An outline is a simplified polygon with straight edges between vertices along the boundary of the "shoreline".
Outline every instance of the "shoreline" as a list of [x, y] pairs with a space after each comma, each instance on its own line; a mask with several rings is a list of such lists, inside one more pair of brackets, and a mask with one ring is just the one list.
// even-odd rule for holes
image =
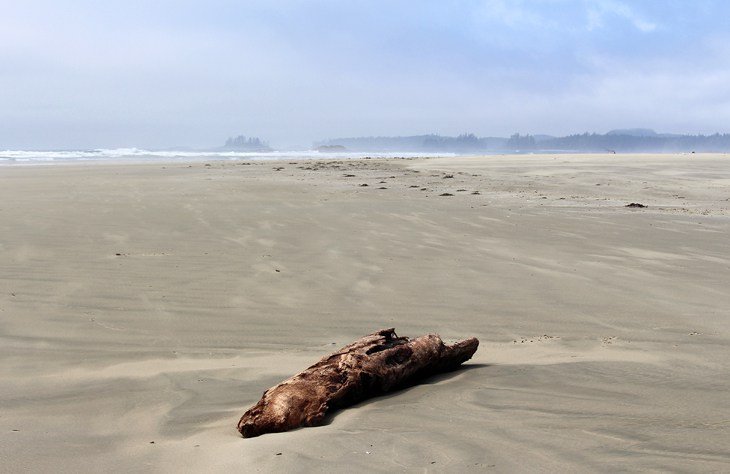
[[[272, 152], [273, 157], [266, 154], [251, 154], [251, 156], [200, 155], [190, 156], [168, 156], [150, 157], [146, 155], [113, 158], [113, 157], [86, 159], [76, 158], [42, 159], [26, 158], [0, 159], [0, 170], [8, 167], [72, 165], [113, 165], [117, 166], [194, 164], [207, 162], [224, 163], [252, 162], [312, 161], [354, 160], [371, 159], [381, 160], [451, 158], [459, 160], [465, 158], [483, 158], [506, 157], [518, 159], [529, 157], [543, 158], [548, 157], [566, 158], [570, 157], [614, 158], [618, 160], [628, 157], [636, 158], [649, 157], [695, 157], [699, 159], [710, 157], [715, 158], [730, 156], [730, 152], [673, 153], [669, 152], [615, 153], [569, 152], [552, 152], [547, 151], [534, 153], [504, 152], [464, 154], [445, 152], [422, 153], [418, 152], [350, 152], [346, 154], [305, 152]], [[39, 153], [57, 153], [44, 151]], [[22, 151], [30, 154], [34, 152]]]

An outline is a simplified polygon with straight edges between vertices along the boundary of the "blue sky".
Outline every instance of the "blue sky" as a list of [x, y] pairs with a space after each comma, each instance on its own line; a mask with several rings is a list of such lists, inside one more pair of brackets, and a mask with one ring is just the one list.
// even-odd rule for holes
[[666, 132], [709, 133], [730, 131], [730, 2], [719, 0], [507, 0], [331, 1], [133, 0], [78, 1], [0, 0], [0, 148], [52, 148], [213, 146], [236, 134], [259, 136], [279, 146], [308, 145], [315, 140], [341, 136], [475, 133], [481, 136], [505, 136], [515, 132], [561, 134], [629, 127], [647, 127]]

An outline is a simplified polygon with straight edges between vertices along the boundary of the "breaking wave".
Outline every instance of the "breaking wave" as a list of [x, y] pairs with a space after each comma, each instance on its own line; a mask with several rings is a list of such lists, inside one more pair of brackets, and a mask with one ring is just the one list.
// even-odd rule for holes
[[364, 152], [320, 152], [315, 150], [293, 151], [254, 152], [234, 151], [197, 151], [175, 150], [149, 150], [134, 148], [117, 148], [115, 149], [71, 150], [47, 151], [9, 150], [0, 151], [0, 165], [19, 164], [36, 164], [90, 162], [165, 162], [174, 161], [189, 162], [215, 160], [269, 160], [302, 159], [339, 159], [371, 157], [376, 158], [432, 156], [455, 156], [451, 153], [382, 152], [378, 153]]

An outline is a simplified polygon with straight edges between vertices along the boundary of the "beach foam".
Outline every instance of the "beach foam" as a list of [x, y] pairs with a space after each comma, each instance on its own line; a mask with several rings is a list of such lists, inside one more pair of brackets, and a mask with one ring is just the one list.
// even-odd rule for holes
[[[423, 156], [425, 153], [401, 152], [383, 152], [377, 153], [363, 152], [322, 153], [315, 150], [259, 152], [233, 151], [150, 150], [137, 148], [116, 148], [110, 149], [75, 150], [48, 150], [44, 151], [22, 150], [8, 150], [0, 151], [0, 165], [25, 164], [43, 164], [85, 162], [123, 162], [128, 163], [170, 161], [190, 162], [220, 160], [281, 160], [304, 159], [349, 159], [369, 157], [378, 158], [409, 157]], [[449, 157], [454, 153], [428, 153], [428, 156]]]

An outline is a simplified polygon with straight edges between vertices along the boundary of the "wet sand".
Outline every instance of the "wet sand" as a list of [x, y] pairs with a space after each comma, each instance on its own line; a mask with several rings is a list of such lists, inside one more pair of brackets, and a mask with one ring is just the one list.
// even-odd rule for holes
[[[421, 159], [121, 165], [102, 164], [0, 168], [0, 430], [0, 462], [9, 471], [181, 472], [443, 471], [616, 471], [631, 470], [728, 471], [730, 462], [730, 155], [536, 155]], [[241, 414], [271, 386], [364, 334], [393, 325], [403, 336], [437, 332], [447, 340], [478, 336], [481, 348], [464, 369], [335, 414], [326, 426], [243, 440], [234, 429]], [[649, 207], [626, 208], [632, 201]]]

